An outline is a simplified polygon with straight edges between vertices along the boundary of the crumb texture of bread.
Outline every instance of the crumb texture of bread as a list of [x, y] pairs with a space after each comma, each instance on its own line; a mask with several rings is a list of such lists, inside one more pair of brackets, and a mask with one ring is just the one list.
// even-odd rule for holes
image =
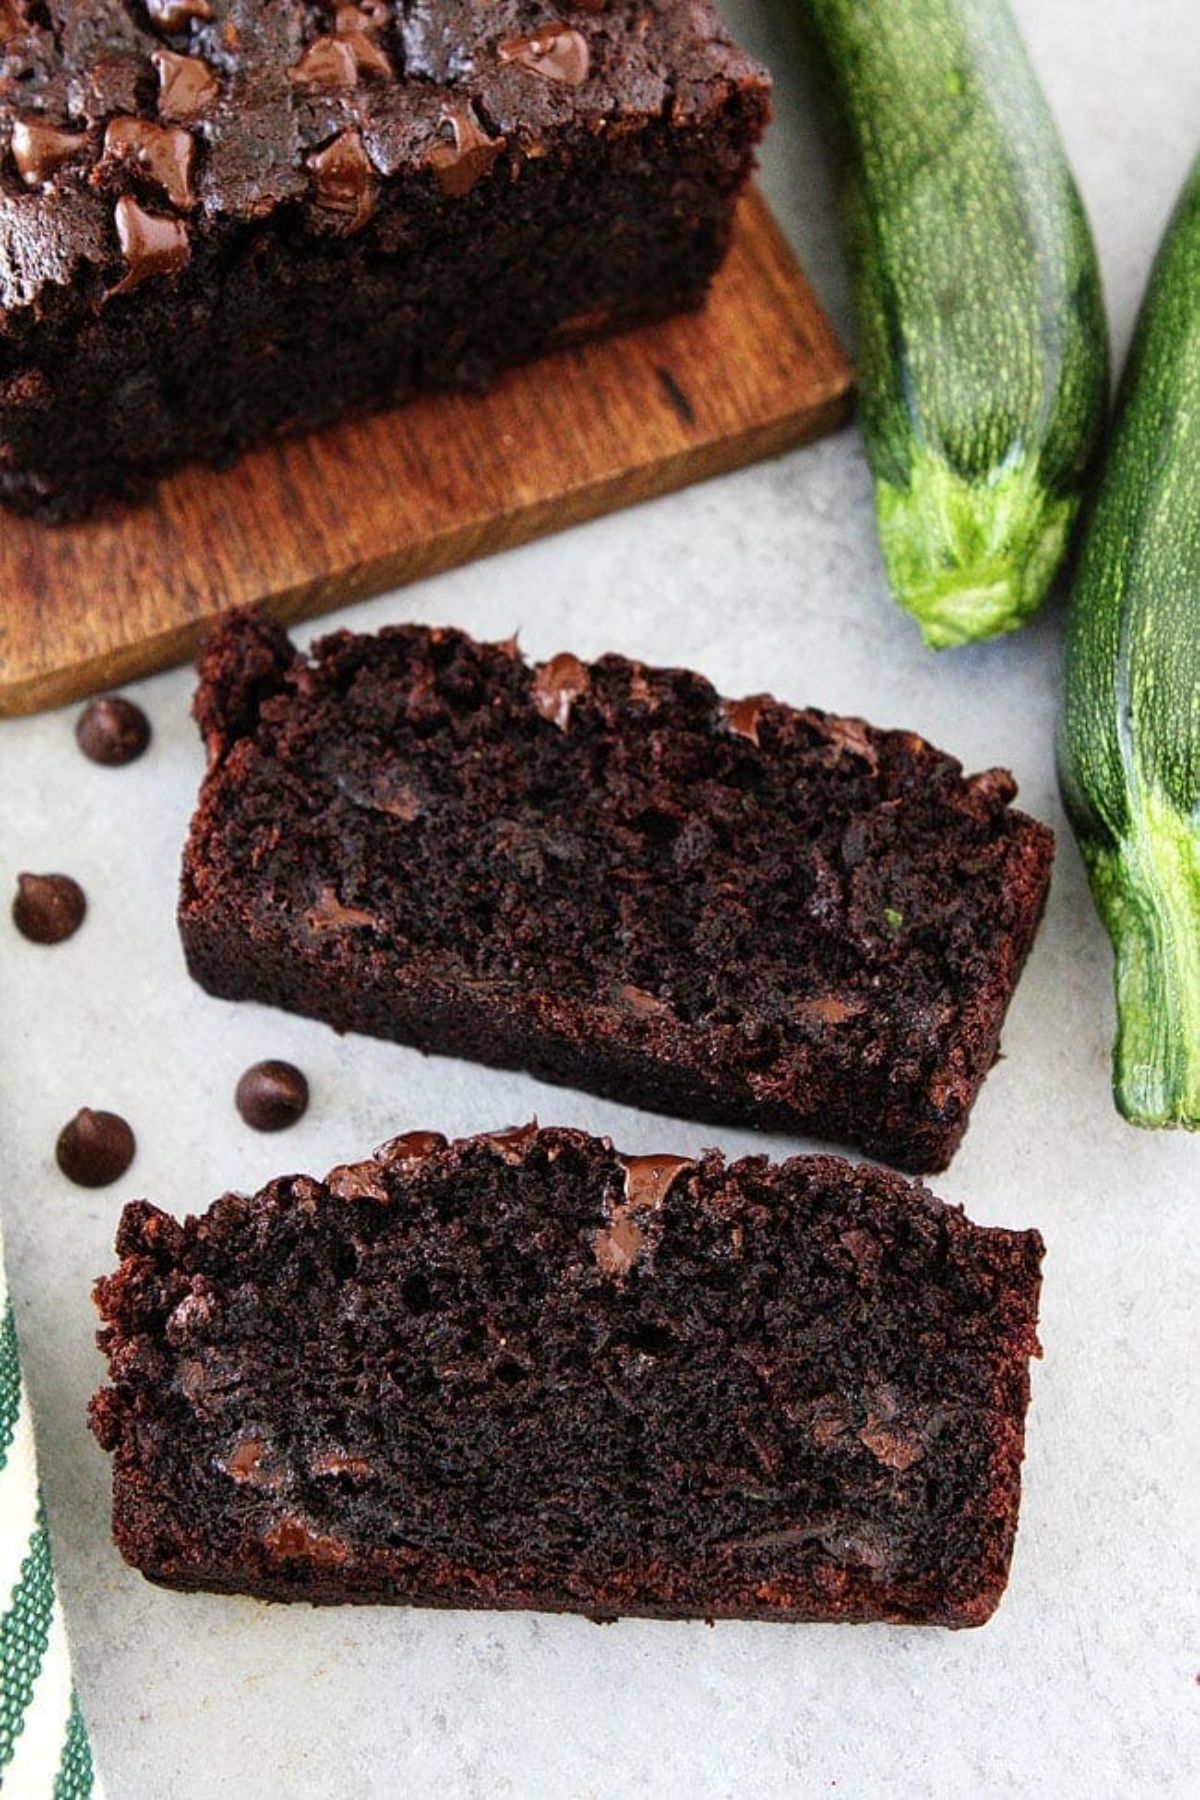
[[560, 1610], [606, 1619], [624, 1615], [980, 1625], [1005, 1587], [1016, 1529], [1043, 1246], [1036, 1232], [984, 1229], [893, 1172], [832, 1158], [621, 1156], [604, 1140], [535, 1125], [452, 1142], [414, 1131], [324, 1178], [283, 1177], [251, 1199], [231, 1194], [183, 1224], [142, 1201], [126, 1207], [118, 1233], [119, 1268], [96, 1284], [112, 1383], [92, 1401], [92, 1430], [114, 1458], [114, 1534], [125, 1558], [156, 1582], [274, 1599]]
[[277, 1005], [350, 1029], [532, 1073], [660, 1112], [823, 1136], [918, 1173], [946, 1166], [997, 1051], [1002, 1023], [1044, 904], [1053, 852], [1051, 832], [1013, 808], [1014, 782], [1002, 769], [966, 778], [957, 762], [914, 735], [757, 698], [725, 702], [701, 676], [606, 656], [588, 666], [566, 653], [531, 668], [512, 644], [482, 645], [456, 630], [400, 626], [374, 636], [330, 635], [304, 656], [266, 619], [235, 613], [216, 627], [202, 656], [196, 712], [211, 757], [185, 854], [179, 920], [190, 972], [213, 994]]
[[700, 305], [728, 244], [734, 204], [749, 177], [771, 104], [768, 74], [736, 48], [707, 0], [619, 0], [566, 6], [558, 19], [536, 0], [193, 0], [151, 6], [119, 0], [0, 0], [0, 501], [50, 519], [76, 516], [105, 494], [137, 494], [158, 474], [189, 458], [226, 462], [253, 441], [438, 388], [478, 389], [501, 370], [546, 352]]

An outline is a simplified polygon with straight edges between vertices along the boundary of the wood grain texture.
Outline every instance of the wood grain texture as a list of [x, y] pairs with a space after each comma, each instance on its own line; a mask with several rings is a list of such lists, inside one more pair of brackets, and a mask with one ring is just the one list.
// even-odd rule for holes
[[845, 356], [759, 194], [751, 193], [741, 207], [732, 250], [704, 311], [551, 357], [506, 375], [484, 396], [435, 394], [390, 412], [262, 446], [225, 473], [193, 466], [162, 483], [149, 500], [75, 525], [51, 527], [0, 514], [0, 714], [36, 712], [190, 657], [205, 621], [231, 604], [265, 603], [285, 622], [302, 618], [781, 451], [834, 427], [848, 410], [852, 376]]

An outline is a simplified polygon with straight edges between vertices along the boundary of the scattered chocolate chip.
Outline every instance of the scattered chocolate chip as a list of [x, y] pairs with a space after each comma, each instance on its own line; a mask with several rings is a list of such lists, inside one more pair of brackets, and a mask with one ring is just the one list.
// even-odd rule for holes
[[218, 80], [206, 62], [199, 58], [161, 49], [152, 53], [151, 58], [159, 79], [158, 112], [162, 118], [172, 121], [189, 121], [201, 116], [216, 104], [220, 91]]
[[78, 1186], [99, 1187], [110, 1185], [124, 1175], [134, 1158], [136, 1147], [134, 1133], [125, 1119], [111, 1112], [94, 1110], [84, 1107], [60, 1132], [56, 1147], [56, 1159], [61, 1172]]
[[75, 735], [80, 749], [92, 762], [111, 767], [124, 766], [139, 758], [147, 748], [151, 734], [150, 722], [140, 707], [121, 696], [105, 696], [89, 703], [76, 720]]
[[21, 873], [17, 876], [18, 890], [12, 906], [12, 918], [17, 929], [29, 941], [44, 945], [56, 944], [73, 936], [83, 922], [87, 903], [83, 890], [73, 878], [62, 874], [41, 875]]
[[190, 133], [181, 126], [162, 125], [136, 117], [125, 116], [111, 120], [106, 129], [100, 170], [118, 163], [131, 164], [162, 190], [173, 206], [189, 209], [196, 202], [190, 180], [195, 145]]
[[442, 114], [441, 125], [450, 129], [453, 141], [439, 143], [431, 150], [428, 161], [444, 194], [457, 198], [466, 194], [490, 171], [505, 145], [505, 138], [491, 138], [480, 126], [472, 108], [468, 105], [449, 107]]
[[568, 728], [571, 710], [575, 700], [587, 692], [590, 682], [587, 669], [579, 659], [570, 653], [561, 653], [539, 667], [534, 678], [532, 693], [534, 703], [540, 714], [565, 732]]
[[346, 130], [323, 149], [310, 155], [307, 164], [314, 177], [315, 200], [318, 207], [335, 218], [346, 235], [351, 235], [364, 227], [374, 212], [377, 184], [375, 172], [357, 130]]
[[114, 218], [119, 241], [127, 264], [126, 276], [109, 292], [116, 295], [129, 292], [148, 279], [176, 273], [186, 265], [190, 256], [190, 247], [186, 228], [182, 221], [148, 213], [127, 195], [116, 203]]
[[299, 1120], [307, 1109], [309, 1097], [308, 1081], [298, 1068], [284, 1061], [268, 1060], [256, 1064], [247, 1069], [238, 1082], [235, 1097], [237, 1110], [246, 1124], [258, 1131], [271, 1132], [285, 1129]]
[[17, 121], [13, 125], [11, 135], [11, 151], [19, 174], [26, 186], [38, 186], [49, 180], [56, 171], [87, 143], [86, 134], [67, 132], [42, 123]]
[[358, 83], [358, 63], [354, 48], [345, 38], [322, 36], [315, 39], [304, 51], [299, 61], [289, 72], [289, 79], [297, 86], [324, 91], [352, 90]]
[[168, 31], [178, 30], [192, 19], [206, 21], [212, 19], [212, 10], [209, 0], [144, 0], [152, 24]]
[[531, 35], [501, 40], [497, 46], [497, 56], [501, 63], [512, 63], [549, 81], [577, 87], [587, 80], [590, 67], [589, 44], [579, 31], [558, 21], [552, 21]]

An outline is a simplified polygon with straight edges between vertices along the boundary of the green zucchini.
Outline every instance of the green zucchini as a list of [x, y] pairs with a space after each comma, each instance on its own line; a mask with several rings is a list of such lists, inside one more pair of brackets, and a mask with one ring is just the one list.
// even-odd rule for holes
[[1108, 340], [1098, 267], [1090, 230], [1056, 130], [1005, 0], [778, 0], [808, 23], [844, 127], [843, 222], [855, 306], [861, 419], [874, 481], [879, 531], [890, 585], [933, 649], [959, 645], [1014, 630], [1039, 607], [1064, 557], [1108, 401]]
[[1200, 160], [1191, 173], [1155, 264], [1122, 385], [1117, 417], [1072, 585], [1066, 652], [1066, 689], [1059, 758], [1063, 793], [1079, 842], [1097, 906], [1114, 944], [1118, 1023], [1112, 1082], [1118, 1109], [1135, 1124], [1200, 1127]]

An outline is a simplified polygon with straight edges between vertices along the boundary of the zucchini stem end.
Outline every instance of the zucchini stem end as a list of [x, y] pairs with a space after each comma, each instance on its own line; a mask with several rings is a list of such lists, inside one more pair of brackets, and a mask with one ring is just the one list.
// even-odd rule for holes
[[1186, 818], [1161, 794], [1147, 793], [1141, 799], [1138, 830], [1112, 850], [1085, 852], [1094, 896], [1114, 945], [1118, 1027], [1113, 1056], [1113, 1093], [1119, 1111], [1130, 1122], [1143, 1127], [1200, 1129], [1200, 821]]
[[928, 450], [917, 451], [908, 485], [900, 489], [881, 479], [875, 489], [881, 543], [890, 585], [899, 604], [918, 621], [926, 647], [940, 650], [985, 640], [1020, 628], [1041, 605], [1065, 554], [1078, 506], [1076, 496], [1050, 494], [1040, 481], [1036, 467], [1022, 462], [1001, 467], [989, 481], [969, 482]]

